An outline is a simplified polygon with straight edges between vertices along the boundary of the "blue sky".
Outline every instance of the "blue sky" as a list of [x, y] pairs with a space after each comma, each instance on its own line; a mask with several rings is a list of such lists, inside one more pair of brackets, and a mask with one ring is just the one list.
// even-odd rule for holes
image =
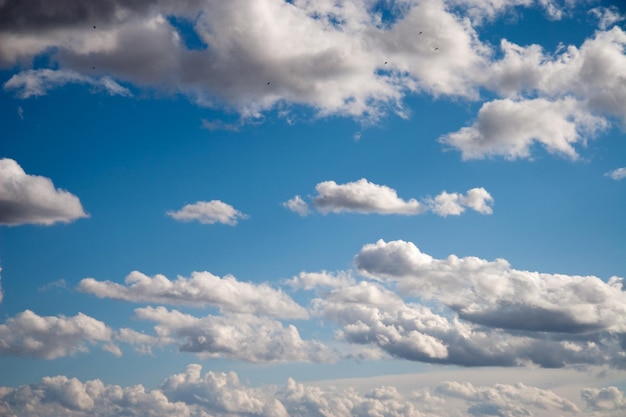
[[280, 1], [90, 2], [67, 0], [42, 7], [9, 0], [0, 5], [0, 289], [0, 415], [291, 416], [414, 416], [617, 415], [626, 411], [626, 296], [621, 286], [625, 271], [626, 144], [623, 139], [626, 120], [626, 10], [609, 1], [504, 0], [500, 1]]

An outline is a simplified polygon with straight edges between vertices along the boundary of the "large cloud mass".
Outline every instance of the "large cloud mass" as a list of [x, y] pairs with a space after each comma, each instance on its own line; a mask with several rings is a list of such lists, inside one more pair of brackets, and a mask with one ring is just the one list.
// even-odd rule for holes
[[51, 180], [45, 177], [26, 174], [20, 165], [14, 160], [6, 158], [0, 160], [0, 224], [10, 225], [31, 224], [51, 225], [58, 222], [68, 223], [77, 219], [87, 217], [78, 198], [65, 190], [55, 188]]

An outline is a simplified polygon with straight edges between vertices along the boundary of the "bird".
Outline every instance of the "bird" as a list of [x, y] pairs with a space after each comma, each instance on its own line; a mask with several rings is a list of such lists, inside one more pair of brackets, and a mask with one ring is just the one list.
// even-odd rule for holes
[[389, 62], [385, 61], [384, 64], [385, 65]]
[[435, 51], [440, 49], [437, 47], [434, 48]]
[[93, 29], [96, 29], [96, 25], [95, 26], [94, 24]]
[[268, 82], [267, 81], [267, 85], [270, 85], [272, 83]]
[[417, 34], [421, 35], [423, 32], [424, 31], [421, 31]]
[[93, 66], [92, 65], [92, 69], [95, 69], [97, 67]]

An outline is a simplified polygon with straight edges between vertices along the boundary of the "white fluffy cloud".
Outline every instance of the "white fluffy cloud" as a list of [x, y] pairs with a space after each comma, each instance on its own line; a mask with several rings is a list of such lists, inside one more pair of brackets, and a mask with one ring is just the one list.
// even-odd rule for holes
[[248, 219], [247, 215], [240, 212], [228, 204], [218, 200], [213, 200], [208, 202], [204, 201], [200, 201], [193, 204], [186, 205], [181, 209], [177, 211], [168, 211], [166, 214], [174, 219], [186, 222], [197, 221], [203, 224], [209, 224], [220, 223], [230, 225], [236, 225], [239, 219]]
[[605, 177], [606, 175], [614, 180], [620, 180], [624, 178], [626, 178], [626, 167], [621, 167], [609, 172], [605, 173]]
[[610, 386], [611, 387], [599, 388], [586, 388], [581, 391], [581, 396], [588, 407], [595, 411], [607, 411], [612, 413], [617, 412], [626, 412], [626, 399], [623, 392], [616, 387]]
[[376, 243], [365, 245], [355, 259], [355, 264], [360, 273], [370, 277], [395, 281], [400, 292], [427, 299], [434, 299], [457, 312], [463, 319], [497, 328], [568, 333], [583, 333], [593, 331], [626, 332], [626, 294], [623, 290], [623, 278], [613, 277], [607, 282], [593, 276], [575, 276], [534, 272], [513, 269], [506, 260], [500, 259], [489, 261], [474, 257], [460, 258], [452, 254], [447, 259], [436, 259], [421, 252], [412, 242], [398, 241], [387, 242], [380, 240]]
[[[363, 178], [356, 181], [338, 185], [335, 181], [326, 181], [316, 184], [317, 195], [312, 198], [311, 205], [324, 214], [331, 213], [352, 212], [364, 214], [389, 214], [416, 215], [431, 211], [441, 216], [458, 215], [465, 211], [465, 207], [469, 207], [483, 214], [491, 214], [494, 198], [483, 188], [475, 188], [470, 190], [465, 194], [443, 192], [436, 197], [427, 199], [421, 203], [414, 198], [406, 201], [398, 197], [396, 190], [384, 185], [378, 185]], [[308, 211], [308, 206], [300, 197], [296, 196], [283, 205], [293, 211], [299, 212], [303, 216], [303, 209]]]
[[174, 310], [170, 311], [163, 307], [148, 307], [135, 309], [137, 317], [141, 319], [156, 322], [155, 329], [159, 337], [177, 339], [180, 351], [194, 353], [203, 358], [223, 357], [251, 362], [277, 362], [300, 361], [330, 362], [335, 358], [333, 352], [324, 345], [316, 341], [306, 341], [302, 339], [296, 327], [292, 325], [284, 327], [281, 322], [265, 317], [246, 314], [237, 314], [221, 316], [208, 316], [199, 318]]
[[436, 313], [425, 305], [405, 302], [401, 297], [377, 283], [361, 282], [353, 286], [335, 289], [312, 302], [315, 314], [330, 322], [337, 323], [340, 327], [336, 334], [338, 340], [354, 345], [375, 347], [393, 357], [422, 362], [468, 366], [518, 366], [529, 363], [552, 368], [578, 364], [618, 364], [622, 360], [620, 354], [621, 350], [619, 336], [606, 334], [583, 337], [563, 334], [557, 337], [548, 337], [542, 332], [512, 332], [463, 320], [457, 316], [447, 317]]
[[569, 97], [553, 101], [542, 98], [527, 100], [518, 100], [504, 99], [492, 101], [483, 105], [479, 111], [477, 120], [473, 125], [443, 136], [438, 141], [461, 151], [463, 159], [483, 158], [487, 156], [503, 156], [508, 159], [526, 158], [530, 156], [530, 149], [534, 142], [539, 142], [550, 152], [564, 155], [575, 160], [578, 156], [574, 144], [585, 144], [587, 138], [593, 137], [597, 132], [607, 127], [608, 123], [604, 118], [590, 114], [582, 103]]
[[309, 213], [309, 208], [307, 204], [298, 194], [291, 199], [281, 204], [291, 211], [298, 213], [301, 216], [307, 216]]
[[104, 343], [104, 349], [110, 351], [115, 354], [119, 354], [119, 349], [110, 343], [113, 339], [114, 334], [112, 330], [102, 322], [86, 315], [80, 313], [73, 317], [57, 316], [40, 316], [29, 310], [8, 319], [4, 324], [0, 324], [0, 355], [7, 356], [26, 356], [50, 359], [62, 357], [88, 351], [88, 344]]
[[158, 303], [174, 305], [209, 306], [217, 306], [222, 312], [233, 313], [246, 313], [285, 318], [307, 318], [307, 312], [282, 291], [273, 289], [267, 284], [257, 284], [239, 281], [234, 277], [230, 275], [221, 278], [208, 272], [192, 272], [190, 279], [180, 276], [173, 281], [160, 274], [150, 277], [138, 271], [133, 271], [126, 277], [124, 285], [108, 281], [98, 281], [92, 278], [86, 278], [80, 281], [78, 288], [82, 291], [93, 294], [101, 298], [108, 298], [136, 302]]
[[344, 184], [338, 184], [334, 181], [325, 181], [316, 185], [317, 196], [313, 198], [312, 203], [319, 211], [325, 214], [330, 212], [337, 213], [345, 211], [347, 212], [414, 215], [423, 212], [423, 208], [417, 200], [413, 199], [406, 201], [399, 198], [396, 191], [384, 185], [376, 185], [363, 178], [357, 181]]
[[[504, 416], [539, 416], [560, 415], [566, 417], [580, 415], [581, 410], [573, 403], [549, 390], [521, 384], [474, 385], [468, 382], [456, 381], [443, 382], [432, 388], [422, 388], [406, 394], [392, 385], [381, 386], [362, 392], [349, 387], [318, 386], [300, 383], [291, 378], [281, 386], [264, 385], [252, 387], [241, 382], [237, 374], [209, 371], [203, 374], [201, 365], [189, 364], [184, 371], [167, 377], [157, 388], [148, 389], [141, 385], [127, 386], [105, 384], [97, 379], [84, 382], [64, 376], [46, 377], [36, 384], [13, 387], [0, 387], [0, 412], [4, 415], [26, 416], [41, 415], [63, 415], [71, 417], [86, 417], [96, 412], [103, 417], [113, 417], [122, 415], [162, 417], [175, 415], [185, 417], [244, 417], [331, 416], [342, 417], [365, 416], [388, 417], [434, 417], [443, 415]], [[598, 394], [615, 397], [624, 396], [617, 388], [583, 390], [583, 398], [589, 402], [597, 416], [609, 417], [621, 409], [613, 404], [594, 402]]]
[[62, 189], [56, 189], [51, 180], [45, 177], [27, 174], [17, 162], [11, 159], [5, 158], [0, 160], [0, 224], [10, 225], [33, 224], [51, 225], [57, 222], [63, 222], [67, 223], [80, 218], [88, 217], [79, 200], [76, 196]]

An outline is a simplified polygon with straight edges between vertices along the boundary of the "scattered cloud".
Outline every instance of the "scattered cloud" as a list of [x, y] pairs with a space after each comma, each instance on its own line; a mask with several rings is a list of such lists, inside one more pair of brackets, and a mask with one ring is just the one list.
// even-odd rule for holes
[[626, 167], [622, 167], [606, 173], [604, 175], [609, 177], [614, 180], [620, 180], [624, 178], [626, 178]]
[[204, 201], [200, 201], [193, 204], [186, 205], [181, 209], [177, 211], [169, 211], [165, 214], [175, 219], [185, 222], [197, 221], [203, 224], [209, 224], [220, 223], [233, 226], [237, 224], [239, 219], [247, 219], [248, 215], [242, 213], [231, 206], [219, 200], [213, 200], [208, 202]]
[[510, 99], [495, 100], [484, 104], [479, 111], [477, 120], [473, 125], [440, 137], [438, 141], [461, 151], [463, 159], [478, 159], [490, 156], [503, 156], [508, 159], [530, 158], [531, 145], [535, 142], [541, 143], [548, 152], [564, 155], [574, 160], [579, 156], [573, 144], [586, 144], [586, 138], [591, 137], [608, 126], [608, 122], [603, 118], [589, 114], [580, 102], [572, 98], [551, 101], [541, 98], [515, 101]]
[[301, 319], [309, 317], [306, 310], [281, 291], [273, 289], [267, 283], [259, 284], [238, 281], [235, 277], [228, 275], [222, 278], [207, 272], [192, 272], [190, 279], [180, 276], [175, 280], [170, 280], [163, 275], [157, 275], [150, 277], [138, 271], [133, 271], [126, 277], [124, 285], [108, 281], [98, 281], [92, 278], [86, 278], [80, 281], [78, 289], [84, 292], [96, 295], [101, 298], [109, 298], [133, 302], [156, 303], [174, 305], [187, 305], [200, 307], [209, 306], [216, 306], [224, 313], [245, 313], [284, 318], [292, 318]]
[[0, 224], [9, 225], [33, 224], [50, 225], [59, 222], [68, 223], [80, 218], [90, 217], [84, 211], [79, 199], [71, 193], [61, 189], [56, 189], [51, 180], [45, 177], [26, 174], [19, 164], [11, 159], [5, 158], [0, 160]]
[[205, 119], [201, 119], [202, 125], [204, 128], [210, 131], [214, 131], [221, 130], [237, 132], [240, 128], [239, 124], [228, 123], [221, 120], [212, 120], [212, 121]]
[[612, 277], [607, 283], [595, 276], [575, 276], [534, 272], [513, 269], [505, 259], [488, 261], [475, 257], [458, 258], [454, 254], [445, 259], [436, 259], [422, 252], [412, 243], [399, 240], [388, 242], [380, 240], [374, 244], [365, 245], [355, 259], [355, 265], [359, 272], [369, 277], [396, 282], [401, 293], [427, 299], [435, 299], [455, 311], [465, 320], [492, 327], [515, 330], [569, 333], [583, 333], [602, 330], [621, 333], [626, 331], [626, 293], [622, 290], [624, 278]]
[[282, 202], [282, 206], [292, 211], [297, 213], [303, 217], [307, 216], [309, 213], [309, 208], [307, 203], [298, 195], [283, 203]]
[[48, 291], [55, 288], [60, 289], [67, 289], [68, 287], [67, 283], [64, 279], [61, 279], [54, 281], [44, 285], [38, 288], [38, 291]]
[[9, 319], [4, 324], [0, 324], [0, 356], [24, 356], [48, 359], [53, 359], [88, 351], [87, 344], [112, 342], [113, 336], [113, 331], [101, 321], [80, 313], [73, 317], [57, 316], [40, 316], [28, 309]]
[[147, 307], [135, 309], [136, 316], [140, 319], [156, 322], [155, 329], [159, 337], [177, 339], [180, 351], [194, 353], [203, 358], [211, 358], [222, 357], [256, 363], [295, 362], [329, 362], [335, 359], [334, 354], [328, 347], [316, 341], [306, 341], [301, 338], [297, 328], [293, 325], [283, 326], [281, 322], [266, 317], [247, 314], [231, 314], [223, 316], [208, 316], [199, 318], [174, 310], [170, 311], [163, 307]]
[[623, 392], [613, 385], [605, 388], [586, 388], [581, 391], [581, 396], [583, 400], [589, 408], [595, 411], [622, 412], [626, 412], [626, 399]]
[[[441, 216], [460, 215], [468, 207], [483, 214], [491, 214], [494, 198], [483, 188], [473, 188], [465, 194], [443, 192], [435, 197], [426, 199], [421, 203], [413, 198], [406, 201], [398, 197], [396, 190], [384, 185], [377, 185], [364, 178], [360, 180], [343, 184], [338, 184], [334, 181], [325, 181], [317, 184], [316, 188], [318, 195], [312, 198], [311, 204], [321, 214], [348, 212], [367, 214], [390, 214], [413, 215], [421, 214], [431, 211]], [[298, 195], [282, 205], [302, 215], [308, 214], [308, 204]]]
[[18, 106], [17, 111], [19, 117], [22, 121], [24, 118], [24, 109], [20, 106]]

